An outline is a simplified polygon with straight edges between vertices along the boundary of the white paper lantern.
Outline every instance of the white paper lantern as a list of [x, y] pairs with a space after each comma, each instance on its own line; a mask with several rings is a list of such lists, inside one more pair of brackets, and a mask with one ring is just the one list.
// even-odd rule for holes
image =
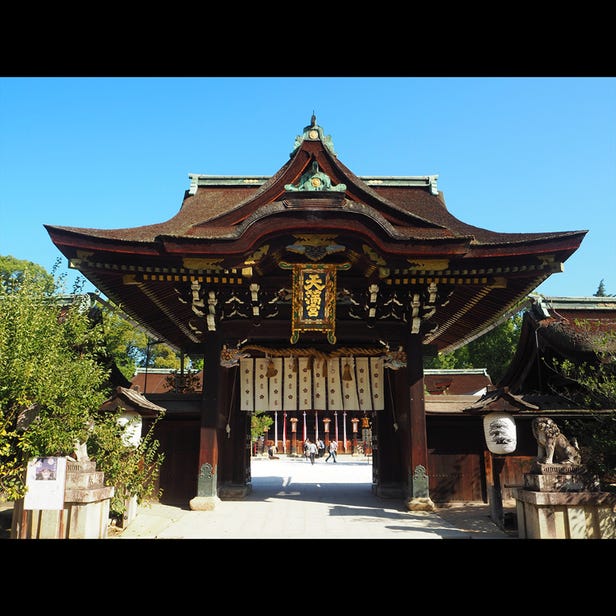
[[483, 422], [485, 439], [490, 452], [497, 454], [508, 454], [515, 451], [517, 443], [516, 425], [513, 416], [505, 412], [493, 412], [484, 416]]
[[119, 425], [125, 428], [125, 431], [123, 435], [123, 442], [126, 447], [138, 447], [140, 442], [142, 430], [142, 419], [139, 413], [135, 411], [130, 411], [124, 410], [118, 420]]

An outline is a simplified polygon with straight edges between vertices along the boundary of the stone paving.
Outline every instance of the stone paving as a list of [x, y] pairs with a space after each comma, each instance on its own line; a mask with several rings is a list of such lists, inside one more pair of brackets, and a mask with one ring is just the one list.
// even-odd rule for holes
[[371, 491], [372, 467], [370, 459], [340, 455], [336, 464], [320, 458], [313, 465], [303, 458], [253, 458], [251, 466], [253, 490], [245, 499], [232, 501], [219, 501], [213, 511], [192, 511], [187, 507], [174, 507], [157, 503], [140, 506], [136, 518], [120, 533], [110, 534], [110, 538], [121, 539], [420, 539], [514, 539], [490, 520], [488, 507], [484, 505], [442, 509], [432, 512], [408, 512], [401, 499], [385, 499], [375, 496]]

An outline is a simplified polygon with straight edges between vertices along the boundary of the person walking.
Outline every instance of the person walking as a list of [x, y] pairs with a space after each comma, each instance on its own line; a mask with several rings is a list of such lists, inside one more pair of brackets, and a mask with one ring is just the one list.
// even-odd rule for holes
[[307, 451], [311, 464], [314, 465], [315, 461], [315, 456], [317, 455], [318, 451], [317, 445], [313, 442], [309, 440], [307, 442]]
[[336, 463], [337, 461], [337, 448], [338, 444], [336, 440], [332, 440], [329, 445], [329, 453], [325, 461], [326, 463], [332, 456], [333, 458], [333, 462]]
[[325, 448], [325, 444], [320, 438], [317, 442], [318, 454], [317, 458], [320, 458], [324, 456]]
[[268, 453], [269, 459], [280, 459], [276, 456], [277, 450], [277, 448], [275, 444], [271, 444], [268, 449]]

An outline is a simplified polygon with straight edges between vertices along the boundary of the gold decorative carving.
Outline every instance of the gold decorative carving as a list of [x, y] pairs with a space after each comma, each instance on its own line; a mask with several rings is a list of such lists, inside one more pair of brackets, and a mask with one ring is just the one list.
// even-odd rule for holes
[[546, 254], [542, 255], [538, 255], [538, 259], [543, 265], [556, 263], [555, 262], [555, 255], [553, 254]]
[[182, 262], [184, 268], [191, 270], [221, 270], [223, 269], [221, 265], [219, 265], [222, 261], [222, 259], [193, 258], [183, 258]]
[[304, 245], [319, 246], [326, 245], [330, 243], [336, 239], [338, 235], [314, 234], [308, 234], [306, 235], [294, 235], [293, 237], [300, 243]]
[[449, 265], [449, 259], [431, 259], [423, 260], [419, 261], [411, 259], [407, 259], [413, 270], [428, 271], [440, 271], [448, 269]]
[[78, 260], [79, 259], [86, 259], [86, 260], [90, 257], [94, 255], [94, 252], [81, 250], [78, 249], [76, 252]]
[[287, 251], [303, 255], [314, 262], [319, 261], [327, 257], [328, 255], [343, 252], [345, 251], [345, 246], [335, 243], [336, 235], [320, 235], [295, 236], [297, 242], [286, 247]]
[[264, 245], [244, 261], [244, 264], [249, 266], [254, 265], [260, 261], [269, 251], [270, 245]]
[[504, 277], [494, 277], [493, 280], [492, 284], [488, 285], [492, 288], [507, 288], [508, 284], [507, 279]]
[[134, 274], [126, 274], [122, 276], [122, 281], [124, 285], [136, 285], [141, 284], [141, 280], [138, 280], [136, 275]]
[[363, 245], [362, 247], [365, 255], [374, 263], [380, 266], [386, 266], [386, 261], [375, 252], [372, 248], [367, 245]]

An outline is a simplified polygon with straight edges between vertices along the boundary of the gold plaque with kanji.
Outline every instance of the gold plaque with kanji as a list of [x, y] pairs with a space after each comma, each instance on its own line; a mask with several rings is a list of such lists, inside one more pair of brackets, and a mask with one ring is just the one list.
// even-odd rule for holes
[[326, 333], [328, 341], [334, 345], [336, 341], [335, 332], [336, 280], [337, 266], [324, 264], [293, 264], [292, 329], [291, 343], [298, 342], [300, 332], [314, 331]]

